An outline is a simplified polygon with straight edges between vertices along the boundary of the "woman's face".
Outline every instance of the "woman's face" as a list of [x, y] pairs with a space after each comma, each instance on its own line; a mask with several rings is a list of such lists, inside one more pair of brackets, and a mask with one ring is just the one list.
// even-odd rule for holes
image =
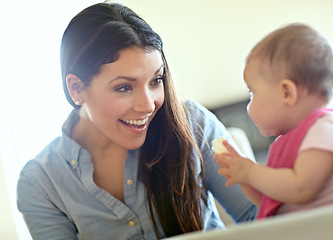
[[148, 127], [151, 121], [164, 102], [164, 87], [163, 83], [164, 71], [164, 64], [160, 52], [154, 48], [149, 51], [136, 47], [132, 47], [120, 51], [119, 58], [115, 62], [103, 65], [99, 74], [93, 78], [91, 84], [82, 91], [83, 103], [81, 110], [91, 129], [97, 133], [98, 139], [107, 144], [114, 144], [121, 148], [130, 149], [135, 149], [142, 146], [146, 137]]

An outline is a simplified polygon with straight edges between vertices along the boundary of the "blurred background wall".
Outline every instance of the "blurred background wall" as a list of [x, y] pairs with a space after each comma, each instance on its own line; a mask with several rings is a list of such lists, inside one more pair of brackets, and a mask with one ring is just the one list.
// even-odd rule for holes
[[211, 108], [245, 99], [248, 95], [243, 85], [242, 72], [245, 58], [252, 47], [264, 36], [277, 28], [289, 23], [298, 22], [309, 24], [323, 33], [333, 41], [333, 29], [331, 24], [333, 20], [333, 1], [329, 0], [216, 0], [201, 1], [197, 0], [123, 0], [119, 1], [135, 9], [163, 38], [165, 52], [170, 64], [173, 68], [175, 78], [184, 97], [194, 99]]

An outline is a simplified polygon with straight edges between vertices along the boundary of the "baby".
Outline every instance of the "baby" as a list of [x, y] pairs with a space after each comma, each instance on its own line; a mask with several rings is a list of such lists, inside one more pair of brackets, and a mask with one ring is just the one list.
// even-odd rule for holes
[[332, 49], [328, 41], [320, 34], [309, 26], [298, 24], [291, 24], [272, 32], [257, 44], [249, 54], [244, 71], [244, 81], [249, 90], [251, 97], [247, 110], [249, 115], [263, 136], [277, 136], [276, 140], [270, 146], [267, 165], [257, 164], [250, 160], [242, 157], [225, 141], [222, 142], [227, 149], [228, 153], [215, 153], [214, 157], [220, 166], [219, 173], [227, 178], [226, 186], [239, 184], [249, 199], [259, 207], [258, 218], [263, 218], [281, 214], [333, 204], [333, 111], [326, 107], [331, 97], [333, 82], [333, 56]]

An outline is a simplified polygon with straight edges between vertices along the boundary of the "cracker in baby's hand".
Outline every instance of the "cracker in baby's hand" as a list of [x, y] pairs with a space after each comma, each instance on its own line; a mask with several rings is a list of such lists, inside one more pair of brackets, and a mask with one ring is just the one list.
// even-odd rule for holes
[[217, 138], [212, 141], [212, 147], [215, 153], [219, 154], [222, 153], [228, 153], [228, 151], [224, 145], [223, 146], [223, 142], [225, 139], [223, 137], [219, 137]]

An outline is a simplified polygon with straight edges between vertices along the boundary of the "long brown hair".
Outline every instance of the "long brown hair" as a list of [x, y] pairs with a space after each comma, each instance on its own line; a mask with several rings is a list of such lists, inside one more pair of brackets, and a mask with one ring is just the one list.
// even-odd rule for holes
[[[165, 102], [152, 121], [144, 144], [141, 149], [140, 156], [140, 175], [147, 188], [149, 208], [154, 225], [156, 234], [160, 235], [153, 211], [154, 208], [167, 237], [183, 233], [200, 230], [203, 228], [203, 222], [201, 214], [201, 199], [205, 201], [202, 191], [198, 183], [197, 177], [203, 178], [204, 173], [202, 159], [199, 149], [193, 137], [188, 119], [190, 112], [186, 112], [186, 107], [177, 97], [167, 64], [165, 63], [166, 74], [165, 85]], [[202, 171], [200, 176], [196, 176], [197, 167], [195, 161], [194, 153], [197, 153], [201, 162]]]
[[[165, 96], [165, 101], [150, 124], [145, 142], [140, 150], [139, 165], [139, 175], [147, 190], [148, 202], [148, 207], [157, 237], [163, 237], [158, 227], [158, 220], [161, 225], [166, 236], [172, 236], [178, 234], [199, 230], [203, 228], [203, 222], [201, 214], [201, 203], [204, 198], [201, 188], [198, 183], [200, 176], [196, 176], [197, 167], [203, 168], [202, 158], [191, 131], [187, 113], [183, 104], [177, 97], [170, 73], [162, 48], [162, 41], [159, 35], [153, 31], [147, 23], [129, 8], [116, 3], [99, 3], [85, 9], [73, 18], [64, 32], [61, 48], [61, 63], [64, 93], [72, 107], [79, 108], [69, 96], [66, 84], [66, 77], [70, 72], [79, 77], [84, 84], [89, 85], [93, 77], [99, 73], [102, 65], [116, 61], [120, 51], [128, 47], [137, 46], [144, 49], [154, 48], [160, 51], [165, 65], [165, 78], [164, 82]], [[195, 166], [195, 151], [201, 162], [201, 166]]]

